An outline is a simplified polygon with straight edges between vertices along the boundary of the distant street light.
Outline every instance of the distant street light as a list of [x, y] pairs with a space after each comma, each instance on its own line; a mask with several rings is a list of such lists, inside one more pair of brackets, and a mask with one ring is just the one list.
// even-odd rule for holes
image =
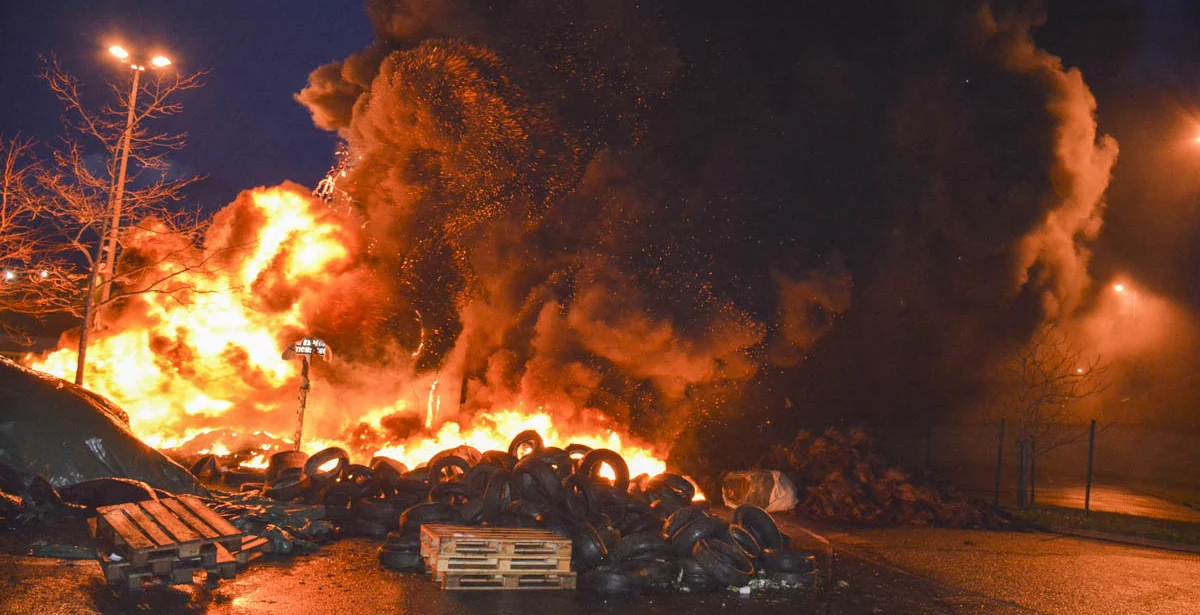
[[1114, 290], [1119, 293], [1123, 293], [1125, 290], [1125, 288], [1123, 284], [1115, 284], [1113, 287]]
[[[111, 294], [112, 281], [115, 277], [115, 259], [123, 200], [131, 138], [136, 122], [136, 101], [139, 88], [140, 73], [146, 69], [145, 65], [130, 61], [131, 55], [127, 50], [117, 44], [109, 47], [110, 54], [123, 62], [127, 62], [132, 72], [132, 84], [128, 103], [127, 122], [120, 146], [120, 161], [118, 175], [113, 188], [111, 208], [111, 222], [109, 226], [108, 248], [104, 266], [107, 279], [101, 290], [101, 303], [107, 301]], [[156, 68], [162, 68], [170, 65], [171, 61], [167, 57], [159, 55], [152, 58], [150, 64]]]

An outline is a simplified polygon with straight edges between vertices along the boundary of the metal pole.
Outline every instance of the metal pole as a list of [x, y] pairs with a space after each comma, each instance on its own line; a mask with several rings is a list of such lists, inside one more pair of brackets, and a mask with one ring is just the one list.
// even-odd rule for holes
[[310, 358], [309, 355], [302, 355], [302, 383], [300, 387], [299, 398], [299, 407], [297, 415], [297, 425], [294, 439], [295, 445], [295, 450], [301, 450], [301, 441], [307, 394], [310, 388], [309, 371]]
[[1029, 442], [1029, 462], [1030, 472], [1029, 483], [1030, 487], [1029, 496], [1029, 503], [1031, 506], [1035, 505], [1036, 483], [1035, 469], [1036, 459], [1036, 441], [1032, 439]]
[[1085, 489], [1085, 516], [1090, 510], [1090, 495], [1092, 483], [1095, 438], [1096, 420], [1092, 419], [1090, 422], [1089, 437], [1089, 442], [1087, 470]]
[[117, 247], [120, 221], [132, 131], [134, 126], [137, 94], [141, 69], [136, 67], [133, 70], [133, 77], [128, 108], [127, 123], [122, 142], [122, 149], [117, 181], [111, 206], [112, 212], [108, 251], [106, 257], [105, 268], [108, 278], [101, 290], [100, 303], [107, 302], [111, 295], [111, 288], [112, 282], [115, 277], [115, 258]]
[[997, 462], [995, 476], [994, 501], [995, 506], [999, 506], [999, 498], [1001, 485], [1003, 461], [1003, 452], [1005, 428], [1005, 419], [1002, 418], [1000, 422], [997, 452]]
[[107, 220], [105, 220], [96, 247], [96, 252], [91, 265], [91, 270], [89, 274], [84, 302], [84, 310], [77, 355], [77, 367], [74, 381], [76, 385], [83, 386], [86, 358], [87, 345], [95, 309], [94, 307], [97, 275], [101, 260], [105, 236], [107, 232]]
[[1025, 508], [1027, 503], [1027, 491], [1026, 487], [1027, 477], [1026, 439], [1018, 439], [1018, 465], [1017, 504], [1019, 508]]

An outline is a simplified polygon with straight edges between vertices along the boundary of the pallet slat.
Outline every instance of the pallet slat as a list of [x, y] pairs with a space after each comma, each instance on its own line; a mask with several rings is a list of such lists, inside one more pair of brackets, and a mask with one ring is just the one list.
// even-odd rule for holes
[[541, 558], [529, 558], [518, 556], [478, 557], [468, 557], [434, 554], [428, 558], [431, 570], [436, 572], [459, 571], [525, 572], [570, 572], [570, 558], [549, 557]]
[[120, 541], [134, 551], [152, 550], [156, 545], [128, 518], [122, 509], [104, 511], [100, 516], [102, 522], [115, 530]]
[[199, 542], [201, 537], [185, 525], [159, 501], [149, 500], [138, 504], [145, 512], [156, 520], [177, 543], [184, 543]]
[[[255, 552], [239, 553], [243, 549], [258, 549], [267, 541], [243, 536], [238, 530], [198, 500], [178, 500], [174, 498], [163, 499], [100, 508], [93, 532], [97, 538], [107, 541], [109, 546], [98, 551], [97, 555], [107, 582], [122, 585], [128, 592], [138, 592], [146, 579], [157, 578], [173, 584], [192, 583], [196, 572], [206, 571], [210, 582], [218, 578], [233, 578], [239, 562], [248, 561]], [[232, 545], [239, 550], [238, 554], [232, 553], [228, 545]], [[122, 561], [112, 561], [112, 555], [119, 555]]]
[[137, 507], [126, 507], [121, 510], [158, 546], [165, 546], [173, 544], [175, 541], [162, 530], [159, 525], [146, 515], [144, 511]]
[[195, 515], [182, 503], [176, 499], [165, 499], [160, 502], [175, 514], [175, 516], [203, 539], [208, 540], [219, 538], [220, 534], [206, 523], [206, 522]]
[[538, 589], [543, 590], [574, 589], [576, 580], [575, 573], [553, 574], [489, 574], [467, 573], [448, 573], [441, 580], [441, 586], [443, 590], [527, 590]]

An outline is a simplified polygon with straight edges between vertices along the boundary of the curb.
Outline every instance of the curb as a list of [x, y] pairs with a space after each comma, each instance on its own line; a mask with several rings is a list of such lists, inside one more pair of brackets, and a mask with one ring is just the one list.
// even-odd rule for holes
[[1049, 526], [1049, 532], [1061, 535], [1091, 539], [1169, 551], [1182, 552], [1200, 555], [1200, 545], [1194, 545], [1150, 539], [1090, 530], [1077, 529], [1058, 526]]

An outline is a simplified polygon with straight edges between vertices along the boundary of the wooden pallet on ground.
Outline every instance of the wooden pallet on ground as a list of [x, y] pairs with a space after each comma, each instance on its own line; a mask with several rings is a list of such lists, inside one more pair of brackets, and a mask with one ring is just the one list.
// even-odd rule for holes
[[442, 590], [543, 590], [576, 589], [576, 576], [574, 572], [545, 574], [511, 573], [472, 573], [451, 572], [445, 574], [440, 580]]
[[426, 568], [445, 589], [574, 589], [574, 575], [570, 572], [571, 540], [547, 529], [459, 526], [440, 524], [423, 525], [421, 532], [421, 552], [426, 562]]
[[534, 556], [571, 558], [571, 540], [550, 530], [535, 528], [480, 527], [439, 524], [427, 524], [422, 526], [421, 535], [422, 555], [437, 554], [468, 556]]
[[[242, 532], [193, 496], [182, 495], [174, 498], [165, 498], [98, 508], [95, 523], [91, 525], [94, 536], [104, 543], [97, 555], [106, 581], [115, 585], [122, 584], [127, 591], [139, 591], [143, 581], [155, 578], [166, 580], [173, 584], [190, 583], [197, 572], [207, 572], [209, 580], [234, 578], [240, 554], [246, 551], [247, 544]], [[247, 552], [244, 560], [249, 561], [251, 553]]]

